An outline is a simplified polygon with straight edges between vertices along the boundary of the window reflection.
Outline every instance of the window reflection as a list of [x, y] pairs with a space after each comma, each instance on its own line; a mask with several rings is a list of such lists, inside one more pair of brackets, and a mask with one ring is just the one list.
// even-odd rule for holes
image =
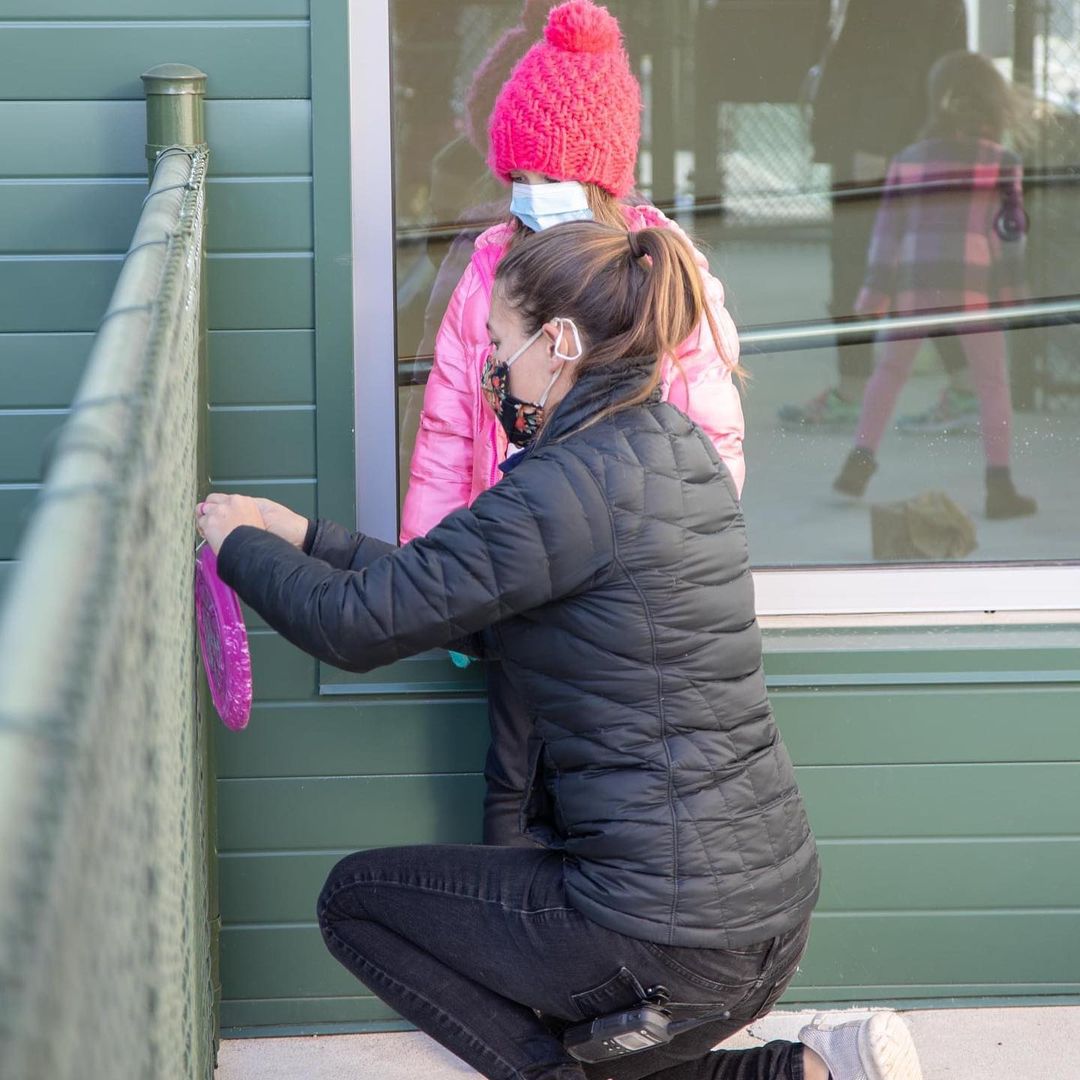
[[[880, 332], [801, 350], [750, 348], [742, 357], [753, 378], [743, 395], [748, 471], [744, 502], [758, 565], [849, 564], [876, 560], [870, 505], [896, 505], [940, 489], [973, 521], [977, 544], [969, 560], [1075, 559], [1080, 438], [1080, 352], [1069, 324], [890, 330], [890, 318], [915, 313], [967, 312], [1080, 293], [1074, 223], [1080, 162], [1080, 32], [1071, 3], [992, 0], [846, 0], [611, 0], [645, 101], [635, 199], [656, 204], [690, 233], [727, 289], [728, 305], [742, 329], [881, 319]], [[398, 251], [398, 324], [402, 494], [438, 328], [482, 230], [508, 216], [509, 191], [486, 168], [486, 119], [502, 82], [542, 31], [551, 0], [493, 0], [444, 5], [431, 0], [393, 0]], [[854, 449], [874, 454], [862, 498], [850, 503], [833, 489]]]

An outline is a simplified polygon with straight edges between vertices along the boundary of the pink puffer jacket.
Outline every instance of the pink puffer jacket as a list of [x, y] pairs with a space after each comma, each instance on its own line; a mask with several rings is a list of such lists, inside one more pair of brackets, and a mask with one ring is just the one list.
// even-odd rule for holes
[[[512, 232], [505, 223], [489, 229], [477, 239], [472, 259], [455, 290], [436, 338], [433, 367], [425, 391], [419, 429], [410, 467], [410, 482], [403, 509], [401, 543], [423, 535], [453, 511], [467, 505], [500, 478], [499, 465], [505, 458], [508, 444], [504, 433], [482, 396], [479, 377], [491, 343], [486, 327], [496, 267]], [[694, 251], [705, 281], [709, 304], [722, 340], [719, 352], [705, 323], [680, 346], [677, 356], [685, 380], [670, 359], [665, 365], [662, 382], [663, 398], [685, 412], [707, 433], [741, 493], [745, 472], [742, 446], [744, 426], [740, 397], [730, 374], [740, 355], [736, 328], [725, 308], [723, 285], [710, 274], [706, 258]], [[679, 226], [652, 206], [624, 206], [630, 228], [665, 227], [683, 234]]]

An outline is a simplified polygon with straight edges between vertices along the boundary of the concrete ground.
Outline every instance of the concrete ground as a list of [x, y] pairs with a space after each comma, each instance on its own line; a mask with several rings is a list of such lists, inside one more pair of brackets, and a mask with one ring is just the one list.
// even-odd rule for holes
[[[1080, 1075], [1075, 1046], [1080, 1042], [1080, 1007], [1016, 1007], [1012, 1008], [938, 1009], [905, 1013], [920, 1051], [925, 1080], [1071, 1080]], [[274, 1039], [229, 1040], [222, 1043], [216, 1080], [462, 1080], [479, 1075], [424, 1036], [414, 1033]], [[794, 1039], [800, 1027], [814, 1016], [813, 1012], [774, 1012], [724, 1045], [737, 1050], [779, 1038]], [[866, 1016], [865, 1010], [832, 1014], [838, 1020]]]

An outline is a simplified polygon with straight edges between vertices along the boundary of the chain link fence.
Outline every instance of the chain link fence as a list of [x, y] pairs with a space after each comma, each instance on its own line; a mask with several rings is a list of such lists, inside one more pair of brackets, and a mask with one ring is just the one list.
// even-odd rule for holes
[[94, 344], [79, 393], [58, 441], [0, 618], [0, 1074], [7, 1080], [136, 1080], [212, 1077], [213, 1004], [208, 915], [206, 727], [198, 705], [192, 599], [200, 349], [200, 283], [207, 156], [172, 147], [160, 155], [136, 233]]
[[807, 127], [799, 104], [767, 103], [726, 103], [720, 106], [720, 143], [719, 150], [725, 220], [732, 225], [757, 225], [774, 228], [788, 228], [799, 225], [828, 224], [832, 216], [829, 166], [813, 162]]

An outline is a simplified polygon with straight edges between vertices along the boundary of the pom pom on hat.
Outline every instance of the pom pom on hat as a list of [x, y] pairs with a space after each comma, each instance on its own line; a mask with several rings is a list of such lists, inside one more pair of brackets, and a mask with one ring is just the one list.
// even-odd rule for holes
[[600, 53], [618, 50], [621, 43], [621, 33], [618, 22], [606, 9], [584, 0], [570, 0], [551, 11], [544, 35], [548, 43], [554, 47], [569, 52]]
[[640, 130], [641, 97], [639, 85], [632, 74], [617, 20], [604, 8], [588, 0], [568, 0], [550, 11], [543, 38], [528, 50], [499, 92], [489, 121], [489, 167], [505, 182], [513, 171], [539, 172], [559, 180], [594, 183], [620, 199], [632, 191]]

